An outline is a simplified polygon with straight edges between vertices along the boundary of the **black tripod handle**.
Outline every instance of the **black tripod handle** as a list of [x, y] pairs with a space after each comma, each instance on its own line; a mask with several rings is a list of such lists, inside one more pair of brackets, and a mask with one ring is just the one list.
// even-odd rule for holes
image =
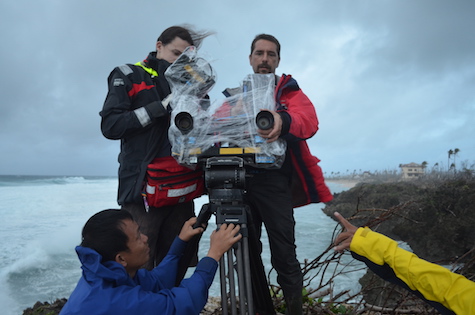
[[[204, 204], [201, 209], [196, 222], [193, 226], [193, 228], [195, 228], [202, 227], [205, 231], [208, 222], [212, 214], [210, 205], [208, 204]], [[203, 227], [203, 222], [204, 224], [205, 222], [205, 227]]]

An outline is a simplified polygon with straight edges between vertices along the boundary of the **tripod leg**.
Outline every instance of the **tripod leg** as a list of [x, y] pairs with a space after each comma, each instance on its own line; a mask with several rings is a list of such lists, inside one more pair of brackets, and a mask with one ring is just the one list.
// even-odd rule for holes
[[230, 302], [231, 314], [233, 315], [237, 315], [236, 291], [236, 288], [234, 274], [233, 253], [232, 254], [233, 249], [232, 248], [226, 253], [228, 265], [228, 276], [229, 284]]
[[249, 251], [248, 242], [248, 238], [246, 237], [242, 239], [242, 243], [243, 243], [242, 249], [244, 264], [243, 264], [245, 272], [244, 272], [246, 288], [245, 293], [246, 291], [246, 298], [247, 302], [248, 314], [254, 314], [254, 307], [252, 289], [251, 273], [250, 266]]
[[238, 285], [239, 293], [240, 314], [249, 314], [246, 309], [246, 288], [245, 288], [247, 277], [245, 277], [245, 272], [243, 256], [243, 248], [242, 239], [237, 245], [237, 249], [235, 250], [237, 266]]
[[220, 279], [221, 299], [221, 305], [223, 310], [223, 314], [228, 314], [228, 304], [227, 289], [226, 282], [227, 284], [226, 278], [225, 255], [223, 255], [220, 260], [219, 266], [220, 274]]

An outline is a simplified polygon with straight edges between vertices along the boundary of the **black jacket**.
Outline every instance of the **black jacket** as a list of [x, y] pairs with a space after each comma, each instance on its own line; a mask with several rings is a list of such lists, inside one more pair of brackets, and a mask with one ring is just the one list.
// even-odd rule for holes
[[169, 65], [168, 61], [156, 59], [156, 53], [152, 51], [143, 62], [134, 65], [128, 64], [117, 67], [113, 70], [108, 78], [109, 90], [101, 112], [101, 129], [104, 136], [109, 139], [121, 140], [121, 149], [118, 159], [120, 165], [119, 174], [118, 204], [122, 205], [126, 203], [143, 203], [141, 193], [143, 188], [147, 166], [155, 157], [171, 156], [171, 146], [168, 139], [169, 113], [161, 102], [170, 92], [170, 88], [164, 74]]

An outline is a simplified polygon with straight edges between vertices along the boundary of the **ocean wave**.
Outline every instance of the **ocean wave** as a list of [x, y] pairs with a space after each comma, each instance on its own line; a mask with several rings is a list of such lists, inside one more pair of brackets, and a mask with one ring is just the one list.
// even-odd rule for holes
[[80, 183], [82, 183], [86, 181], [86, 179], [85, 178], [81, 176], [76, 176], [78, 177], [66, 177], [56, 178], [52, 180], [54, 182], [52, 183], [61, 184]]
[[7, 309], [12, 311], [12, 314], [20, 314], [23, 309], [30, 307], [37, 301], [47, 301], [57, 296], [66, 297], [69, 295], [80, 276], [80, 270], [78, 261], [74, 254], [54, 253], [50, 253], [49, 249], [38, 246], [31, 246], [27, 255], [0, 269], [0, 302], [5, 303], [1, 306], [7, 305]]
[[109, 180], [113, 177], [97, 176], [43, 176], [21, 175], [0, 175], [0, 187], [15, 186], [28, 186], [51, 185], [62, 185], [83, 183], [96, 182], [99, 180]]

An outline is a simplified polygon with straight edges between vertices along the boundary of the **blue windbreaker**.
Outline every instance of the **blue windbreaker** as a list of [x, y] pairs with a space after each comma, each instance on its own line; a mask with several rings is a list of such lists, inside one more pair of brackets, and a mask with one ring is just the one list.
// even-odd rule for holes
[[169, 250], [168, 254], [160, 264], [150, 272], [144, 269], [139, 269], [133, 279], [129, 276], [124, 267], [115, 261], [101, 262], [101, 256], [95, 251], [89, 248], [78, 246], [76, 251], [82, 264], [83, 271], [82, 276], [72, 294], [60, 313], [61, 315], [74, 314], [164, 314], [199, 314], [207, 302], [209, 288], [213, 281], [218, 264], [215, 260], [209, 257], [204, 257], [198, 264], [193, 275], [189, 278], [182, 281], [179, 287], [174, 287], [178, 262], [187, 243], [177, 237]]

